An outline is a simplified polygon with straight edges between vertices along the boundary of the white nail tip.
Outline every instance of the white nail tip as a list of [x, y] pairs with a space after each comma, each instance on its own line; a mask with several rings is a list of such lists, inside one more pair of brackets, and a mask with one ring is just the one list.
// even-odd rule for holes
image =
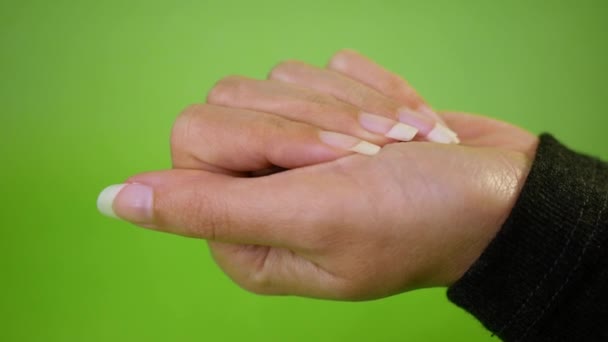
[[117, 218], [119, 217], [116, 214], [113, 209], [113, 203], [115, 198], [126, 185], [127, 184], [120, 184], [116, 185], [112, 185], [104, 189], [100, 194], [97, 201], [97, 206], [99, 211], [103, 214], [110, 217]]
[[445, 126], [446, 125], [439, 124], [445, 131], [448, 134], [454, 138], [456, 139], [454, 140], [460, 142], [459, 139], [456, 138], [458, 137], [457, 133]]
[[448, 133], [449, 134], [453, 137], [456, 137], [454, 138], [458, 137], [457, 133], [446, 127], [446, 129]]
[[351, 151], [366, 155], [373, 155], [377, 154], [380, 150], [380, 146], [365, 141], [361, 141], [349, 149]]
[[450, 144], [459, 142], [458, 138], [454, 135], [455, 133], [446, 127], [440, 124], [436, 124], [435, 126], [427, 135], [428, 140], [439, 143]]
[[409, 141], [413, 139], [418, 132], [417, 128], [401, 123], [396, 123], [384, 136], [394, 139], [402, 141]]

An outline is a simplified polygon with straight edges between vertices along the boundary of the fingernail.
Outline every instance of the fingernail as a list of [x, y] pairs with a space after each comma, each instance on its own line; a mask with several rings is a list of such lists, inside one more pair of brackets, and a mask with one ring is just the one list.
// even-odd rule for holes
[[98, 210], [103, 214], [110, 217], [117, 218], [140, 224], [151, 224], [153, 221], [152, 213], [153, 199], [153, 191], [151, 187], [142, 184], [133, 183], [129, 184], [124, 184], [112, 185], [103, 190], [100, 194], [97, 202]]
[[430, 141], [447, 144], [456, 144], [460, 142], [460, 141], [455, 133], [445, 126], [439, 123], [437, 123], [433, 129], [428, 133], [426, 137]]
[[366, 155], [374, 155], [380, 151], [381, 147], [363, 140], [351, 136], [335, 132], [325, 131], [319, 131], [319, 137], [321, 141], [330, 146]]
[[402, 122], [407, 123], [419, 129], [420, 134], [426, 137], [429, 141], [448, 144], [456, 144], [460, 142], [456, 133], [451, 130], [446, 126], [432, 118], [427, 115], [421, 114], [408, 108], [401, 108], [398, 112], [399, 120]]
[[423, 104], [418, 107], [417, 111], [422, 114], [427, 115], [435, 119], [440, 123], [444, 124], [445, 126], [445, 122], [441, 116], [431, 108], [427, 105]]
[[373, 114], [362, 112], [359, 116], [359, 121], [362, 127], [371, 132], [380, 134], [393, 139], [403, 141], [409, 141], [413, 139], [418, 132], [418, 129], [409, 125], [395, 121], [385, 117]]
[[398, 110], [398, 117], [399, 121], [403, 123], [416, 128], [421, 134], [426, 136], [433, 128], [436, 122], [436, 120], [428, 116], [412, 110], [405, 107]]

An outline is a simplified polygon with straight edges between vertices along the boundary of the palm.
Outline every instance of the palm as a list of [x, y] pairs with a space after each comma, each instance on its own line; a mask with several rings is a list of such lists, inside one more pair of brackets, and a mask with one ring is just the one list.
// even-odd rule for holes
[[[463, 251], [461, 246], [474, 246], [485, 243], [493, 234], [491, 227], [510, 204], [507, 198], [513, 190], [511, 184], [522, 175], [512, 171], [521, 169], [526, 159], [531, 159], [536, 145], [536, 137], [526, 131], [502, 122], [468, 114], [444, 113], [444, 119], [459, 133], [464, 146], [442, 145], [423, 143], [405, 143], [388, 146], [375, 158], [352, 156], [332, 162], [284, 172], [267, 178], [267, 183], [280, 183], [279, 188], [286, 189], [297, 183], [306, 184], [324, 197], [309, 199], [315, 202], [334, 203], [337, 209], [344, 203], [357, 210], [343, 212], [338, 224], [320, 221], [319, 233], [329, 241], [339, 241], [338, 237], [347, 236], [351, 239], [348, 244], [334, 243], [331, 248], [315, 256], [285, 248], [210, 243], [216, 259], [235, 280], [246, 278], [265, 279], [267, 274], [282, 274], [282, 282], [289, 278], [297, 285], [318, 281], [329, 284], [342, 282], [353, 274], [373, 274], [371, 270], [361, 271], [357, 255], [375, 255], [375, 260], [366, 260], [374, 267], [382, 267], [386, 270], [383, 289], [376, 288], [377, 279], [358, 279], [351, 283], [372, 284], [360, 292], [372, 297], [379, 297], [403, 291], [407, 288], [444, 284], [453, 280], [478, 256], [474, 253], [481, 248], [468, 248], [472, 253]], [[313, 287], [295, 293], [317, 297], [334, 298], [359, 298], [359, 294], [327, 292], [327, 289]], [[414, 264], [391, 262], [396, 258], [402, 260], [428, 260]], [[419, 249], [402, 248], [408, 244], [426, 247]], [[482, 214], [468, 217], [461, 214], [474, 211]], [[419, 274], [429, 281], [421, 284], [416, 279]], [[470, 234], [471, 229], [479, 229], [486, 233]], [[460, 241], [457, 245], [445, 244], [446, 241]], [[491, 196], [485, 196], [488, 187], [492, 187]], [[302, 206], [307, 207], [307, 199], [302, 198]], [[440, 256], [427, 251], [443, 251]], [[402, 278], [413, 277], [403, 285]], [[437, 265], [447, 265], [444, 269], [437, 269]]]

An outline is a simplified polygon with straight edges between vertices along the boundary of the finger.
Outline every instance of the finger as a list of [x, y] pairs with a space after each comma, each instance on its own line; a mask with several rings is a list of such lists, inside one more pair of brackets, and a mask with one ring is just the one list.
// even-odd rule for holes
[[324, 219], [344, 204], [335, 196], [318, 196], [319, 190], [324, 188], [331, 193], [332, 187], [317, 177], [309, 177], [303, 172], [293, 172], [299, 176], [295, 178], [293, 174], [283, 173], [267, 177], [255, 178], [239, 178], [197, 170], [168, 170], [141, 174], [130, 178], [125, 183], [107, 187], [99, 196], [98, 207], [101, 212], [109, 216], [119, 218], [150, 229], [209, 240], [245, 244], [253, 244], [295, 248], [308, 248], [307, 241], [313, 241], [315, 227], [321, 226]]
[[334, 71], [320, 68], [296, 61], [287, 61], [276, 66], [270, 73], [269, 78], [308, 87], [324, 93], [330, 94], [338, 99], [351, 104], [367, 112], [374, 113], [392, 119], [397, 119], [401, 122], [414, 127], [419, 130], [420, 134], [430, 141], [445, 143], [457, 143], [456, 134], [435, 119], [417, 112], [372, 88]]
[[172, 131], [172, 157], [175, 168], [190, 169], [202, 169], [214, 172], [222, 171], [227, 174], [231, 174], [262, 170], [275, 166], [290, 169], [333, 160], [354, 153], [373, 155], [379, 151], [380, 147], [358, 138], [334, 132], [321, 130], [314, 126], [289, 120], [275, 115], [243, 109], [238, 109], [212, 105], [195, 105], [188, 107], [178, 118]]
[[254, 293], [268, 295], [294, 295], [318, 298], [340, 298], [340, 294], [335, 290], [341, 288], [341, 279], [332, 275], [305, 258], [288, 249], [254, 245], [245, 245], [210, 242], [209, 246], [214, 260], [231, 279], [245, 289]]
[[237, 76], [229, 76], [219, 81], [210, 92], [207, 99], [208, 103], [227, 107], [249, 109], [274, 114], [291, 120], [309, 124], [327, 130], [349, 135], [381, 145], [397, 140], [404, 141], [411, 141], [417, 133], [417, 129], [388, 118], [364, 112], [352, 105], [339, 100], [330, 95], [307, 88], [283, 82], [270, 80], [258, 80]]
[[[340, 279], [333, 277], [303, 256], [313, 254], [325, 239], [331, 218], [338, 212], [344, 211], [344, 201], [352, 196], [357, 191], [345, 192], [339, 177], [332, 173], [332, 180], [303, 168], [267, 177], [259, 178], [239, 178], [198, 170], [176, 170], [152, 172], [131, 177], [126, 183], [108, 187], [99, 195], [98, 209], [106, 215], [123, 219], [149, 229], [209, 240], [215, 259], [231, 278], [247, 289], [257, 293], [274, 294], [294, 294], [325, 298], [340, 298]], [[325, 169], [326, 165], [317, 165], [317, 171]], [[325, 196], [318, 196], [322, 190]]]
[[398, 75], [389, 71], [375, 62], [353, 50], [344, 49], [338, 52], [330, 59], [327, 68], [366, 85], [395, 100], [400, 103], [421, 113], [429, 115], [445, 125], [445, 121], [433, 110], [407, 81]]

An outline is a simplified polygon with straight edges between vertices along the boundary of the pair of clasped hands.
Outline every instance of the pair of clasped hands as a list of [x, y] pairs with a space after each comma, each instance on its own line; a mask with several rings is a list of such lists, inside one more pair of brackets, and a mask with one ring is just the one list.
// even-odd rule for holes
[[226, 274], [245, 289], [260, 294], [291, 295], [340, 300], [371, 300], [423, 287], [448, 286], [460, 278], [485, 249], [509, 215], [527, 175], [536, 150], [537, 137], [523, 130], [503, 122], [471, 114], [434, 112], [406, 81], [356, 52], [346, 49], [335, 54], [324, 69], [296, 61], [284, 61], [272, 69], [266, 81], [232, 75], [219, 81], [207, 96], [207, 103], [189, 106], [178, 116], [171, 135], [173, 170], [143, 173], [130, 178], [123, 184], [110, 186], [102, 192], [97, 203], [101, 212], [147, 228], [207, 240], [213, 257]]

